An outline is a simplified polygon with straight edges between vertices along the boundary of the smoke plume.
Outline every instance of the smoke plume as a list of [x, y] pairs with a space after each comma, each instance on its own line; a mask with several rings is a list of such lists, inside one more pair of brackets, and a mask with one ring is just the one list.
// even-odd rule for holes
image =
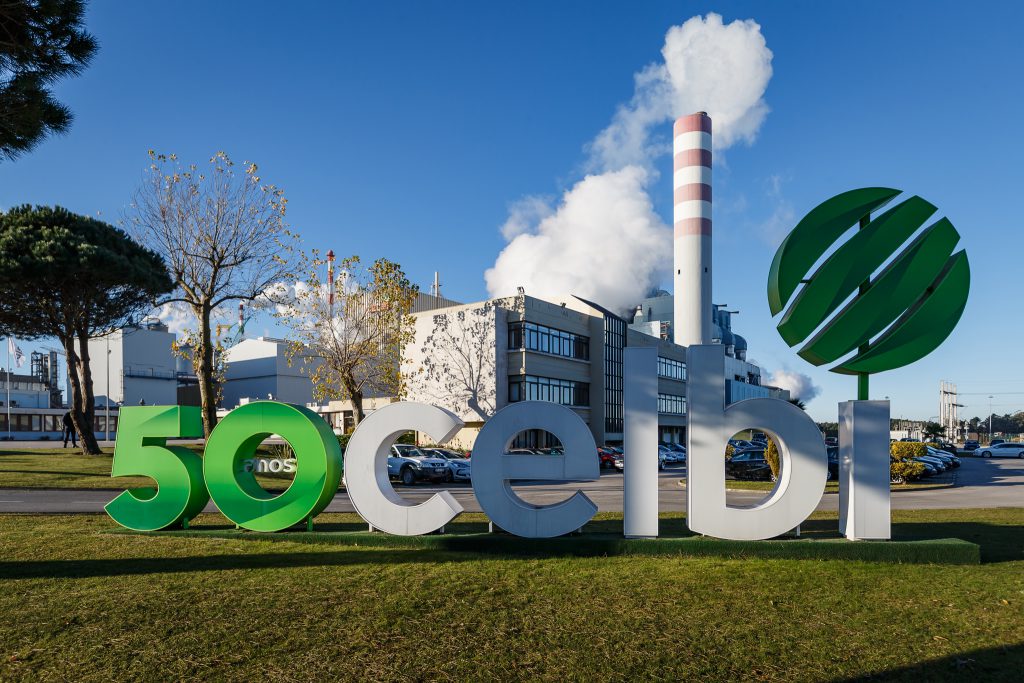
[[625, 313], [671, 270], [671, 231], [653, 210], [648, 188], [656, 177], [655, 162], [671, 150], [668, 121], [696, 111], [707, 111], [713, 120], [715, 149], [724, 150], [739, 141], [752, 143], [769, 109], [762, 98], [771, 76], [771, 54], [756, 22], [749, 20], [723, 23], [721, 16], [712, 13], [670, 28], [665, 37], [661, 61], [644, 67], [636, 74], [633, 98], [619, 107], [608, 126], [588, 144], [587, 175], [554, 203], [541, 197], [528, 197], [513, 203], [502, 233], [508, 243], [484, 278], [491, 296], [512, 295], [520, 285], [531, 295], [578, 294]]
[[769, 377], [768, 384], [783, 389], [789, 390], [791, 398], [799, 399], [807, 403], [820, 394], [821, 390], [807, 374], [785, 370], [777, 370]]

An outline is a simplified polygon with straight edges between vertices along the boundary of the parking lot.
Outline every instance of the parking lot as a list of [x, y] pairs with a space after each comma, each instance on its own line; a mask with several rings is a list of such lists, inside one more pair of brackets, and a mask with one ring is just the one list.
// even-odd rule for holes
[[[929, 483], [947, 482], [954, 485], [949, 488], [892, 492], [892, 507], [896, 509], [926, 509], [1004, 507], [1024, 507], [1024, 459], [984, 459], [964, 457], [960, 468], [929, 479]], [[116, 495], [107, 490], [0, 489], [0, 513], [48, 513], [85, 512], [98, 513]], [[617, 470], [603, 470], [599, 480], [590, 482], [522, 482], [514, 487], [524, 499], [536, 504], [549, 504], [563, 500], [577, 489], [584, 491], [603, 511], [622, 511], [623, 477]], [[662, 511], [683, 511], [686, 507], [686, 489], [679, 484], [686, 474], [686, 466], [669, 466], [659, 474], [659, 506]], [[411, 501], [422, 501], [440, 490], [448, 489], [467, 511], [480, 511], [469, 483], [455, 483], [443, 485], [418, 484], [408, 487], [396, 483], [396, 490]], [[757, 491], [729, 491], [728, 502], [734, 505], [750, 505], [764, 498], [765, 493]], [[344, 492], [339, 492], [327, 509], [332, 512], [354, 511]], [[819, 510], [836, 510], [838, 505], [838, 495], [830, 493], [823, 495]]]

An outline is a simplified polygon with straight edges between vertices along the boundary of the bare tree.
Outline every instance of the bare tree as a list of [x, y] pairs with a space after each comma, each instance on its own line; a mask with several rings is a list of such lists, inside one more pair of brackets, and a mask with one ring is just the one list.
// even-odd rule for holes
[[478, 307], [437, 313], [432, 316], [430, 332], [417, 342], [418, 354], [406, 353], [406, 380], [410, 397], [440, 405], [467, 419], [486, 420], [496, 412], [496, 386], [495, 309], [494, 302], [489, 301]]
[[212, 156], [208, 172], [202, 174], [195, 163], [184, 167], [175, 156], [150, 152], [152, 162], [144, 182], [136, 193], [129, 219], [141, 241], [163, 256], [176, 283], [176, 291], [161, 303], [182, 302], [196, 317], [196, 330], [189, 330], [183, 340], [199, 383], [204, 430], [208, 437], [215, 424], [219, 390], [211, 319], [218, 308], [234, 300], [254, 301], [264, 298], [272, 285], [287, 277], [295, 236], [285, 225], [286, 202], [282, 189], [262, 183], [255, 163], [244, 162], [241, 174], [224, 151]]
[[410, 312], [419, 290], [410, 282], [398, 264], [382, 258], [366, 268], [356, 255], [339, 262], [339, 276], [332, 286], [322, 282], [318, 272], [326, 263], [315, 249], [305, 261], [303, 279], [295, 284], [290, 304], [278, 306], [278, 317], [290, 329], [288, 353], [290, 363], [300, 356], [306, 364], [314, 386], [314, 396], [319, 400], [328, 399], [351, 400], [356, 424], [364, 418], [363, 399], [374, 396], [402, 396], [404, 389], [400, 368], [402, 349], [413, 337], [413, 322]]

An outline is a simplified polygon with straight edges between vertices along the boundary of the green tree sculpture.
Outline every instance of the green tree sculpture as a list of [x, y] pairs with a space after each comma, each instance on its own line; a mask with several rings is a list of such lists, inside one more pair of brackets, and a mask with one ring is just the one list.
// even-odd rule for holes
[[[892, 257], [938, 209], [916, 195], [872, 219], [870, 215], [890, 203], [902, 191], [889, 188], [860, 188], [831, 197], [807, 214], [778, 248], [769, 272], [768, 299], [773, 317], [788, 307], [776, 328], [790, 347], [803, 343], [797, 354], [816, 366], [832, 363], [857, 350], [830, 371], [858, 376], [858, 400], [868, 399], [868, 375], [913, 363], [938, 347], [953, 330], [967, 303], [970, 275], [966, 251], [954, 251], [960, 236], [948, 219], [942, 218], [918, 233], [896, 257]], [[847, 241], [837, 245], [841, 237], [856, 223], [860, 227]], [[810, 270], [832, 249], [816, 271]]]
[[56, 337], [64, 348], [71, 391], [71, 414], [85, 454], [100, 454], [100, 448], [93, 432], [94, 400], [89, 359], [88, 340], [124, 326], [141, 314], [151, 310], [157, 297], [173, 289], [173, 283], [160, 256], [136, 243], [122, 231], [98, 220], [72, 213], [60, 207], [33, 207], [25, 205], [0, 214], [0, 328], [25, 338]]

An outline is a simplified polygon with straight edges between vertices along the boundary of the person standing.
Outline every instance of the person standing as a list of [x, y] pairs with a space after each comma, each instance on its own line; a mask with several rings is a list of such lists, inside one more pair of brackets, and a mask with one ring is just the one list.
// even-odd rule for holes
[[77, 447], [77, 440], [76, 431], [71, 416], [70, 411], [67, 411], [62, 418], [64, 448], [67, 448], [69, 437], [72, 443], [72, 447]]

